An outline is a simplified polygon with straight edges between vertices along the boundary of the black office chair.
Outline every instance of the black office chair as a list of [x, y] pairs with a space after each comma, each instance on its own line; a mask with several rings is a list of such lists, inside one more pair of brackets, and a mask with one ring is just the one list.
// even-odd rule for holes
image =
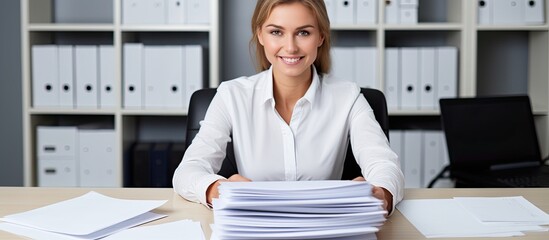
[[[216, 88], [211, 88], [209, 89], [202, 89], [194, 92], [191, 98], [188, 112], [187, 123], [186, 143], [188, 147], [198, 132], [200, 127], [199, 122], [204, 119], [206, 111], [216, 92]], [[388, 139], [389, 124], [386, 100], [383, 93], [377, 89], [363, 88], [360, 90], [372, 108], [376, 119], [380, 125], [386, 136]], [[342, 178], [342, 180], [349, 180], [362, 175], [360, 168], [357, 163], [352, 152], [350, 143], [347, 151]], [[227, 152], [226, 157], [218, 174], [228, 178], [234, 174], [238, 174], [232, 143], [227, 144]]]

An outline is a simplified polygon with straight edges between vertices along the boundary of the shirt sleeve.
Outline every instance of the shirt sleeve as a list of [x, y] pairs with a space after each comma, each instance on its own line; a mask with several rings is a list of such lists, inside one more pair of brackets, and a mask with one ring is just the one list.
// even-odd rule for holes
[[230, 136], [231, 128], [226, 102], [222, 99], [224, 90], [223, 83], [219, 88], [210, 105], [206, 113], [204, 120], [200, 122], [201, 128], [186, 151], [180, 164], [174, 173], [173, 182], [174, 191], [189, 201], [199, 202], [207, 206], [206, 195], [207, 189], [214, 181], [225, 178], [216, 174], [220, 169], [226, 154], [227, 143], [231, 140]]
[[393, 195], [393, 205], [392, 210], [394, 211], [396, 204], [401, 201], [403, 197], [404, 177], [400, 167], [400, 163], [397, 155], [390, 147], [387, 137], [376, 120], [372, 109], [362, 94], [359, 94], [351, 110], [350, 117], [350, 140], [355, 158], [361, 168], [364, 178], [373, 185], [385, 188]]

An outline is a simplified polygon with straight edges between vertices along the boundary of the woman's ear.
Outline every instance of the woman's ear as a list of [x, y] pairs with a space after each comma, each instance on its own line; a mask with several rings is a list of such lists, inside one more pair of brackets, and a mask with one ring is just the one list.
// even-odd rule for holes
[[263, 47], [264, 45], [263, 43], [262, 32], [260, 28], [257, 30], [257, 37], [259, 42]]
[[319, 42], [317, 46], [320, 47], [323, 45], [324, 40], [324, 36], [322, 36], [319, 40]]

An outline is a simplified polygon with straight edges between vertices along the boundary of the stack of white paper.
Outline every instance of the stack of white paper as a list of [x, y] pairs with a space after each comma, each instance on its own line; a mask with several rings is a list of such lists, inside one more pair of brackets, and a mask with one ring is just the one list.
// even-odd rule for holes
[[220, 195], [219, 199], [214, 199], [213, 204], [215, 225], [213, 231], [216, 238], [223, 239], [290, 239], [333, 238], [360, 236], [362, 240], [367, 237], [371, 238], [385, 220], [386, 211], [382, 210], [382, 202], [371, 195], [371, 185], [365, 182], [347, 181], [308, 181], [286, 182], [274, 181], [272, 182], [224, 182], [219, 186]]
[[539, 209], [522, 197], [498, 197], [494, 198], [482, 197], [464, 197], [451, 199], [429, 199], [405, 200], [397, 205], [397, 209], [424, 235], [428, 238], [457, 237], [496, 237], [523, 236], [525, 231], [547, 231], [548, 229], [540, 225], [549, 225], [549, 215]]
[[6, 223], [0, 223], [0, 229], [12, 233], [29, 237], [33, 239], [98, 239], [119, 231], [164, 217], [165, 215], [156, 214], [149, 211], [164, 204], [167, 200], [127, 200], [111, 198], [95, 192], [90, 192], [82, 196], [25, 212], [6, 216], [0, 220]]

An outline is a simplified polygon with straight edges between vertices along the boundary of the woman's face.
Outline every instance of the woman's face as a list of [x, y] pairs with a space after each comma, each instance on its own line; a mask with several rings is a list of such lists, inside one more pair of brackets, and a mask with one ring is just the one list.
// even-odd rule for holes
[[317, 49], [323, 43], [323, 38], [320, 33], [316, 19], [311, 10], [300, 3], [292, 3], [277, 5], [272, 11], [258, 33], [258, 37], [260, 44], [264, 47], [265, 55], [273, 67], [274, 76], [283, 76], [293, 78], [299, 77], [310, 78], [310, 68], [317, 56]]

